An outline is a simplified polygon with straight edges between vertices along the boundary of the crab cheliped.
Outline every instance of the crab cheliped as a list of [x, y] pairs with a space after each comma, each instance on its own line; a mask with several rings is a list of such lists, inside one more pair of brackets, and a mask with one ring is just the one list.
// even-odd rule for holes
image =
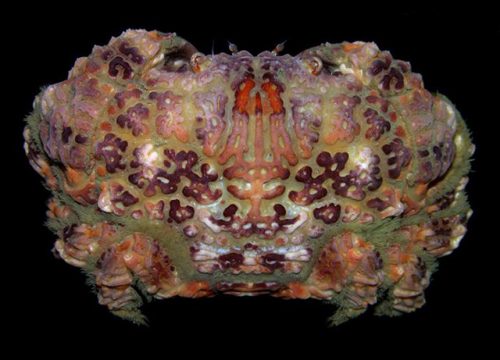
[[24, 132], [26, 153], [33, 168], [43, 176], [53, 196], [48, 204], [49, 227], [57, 236], [54, 253], [73, 266], [81, 267], [95, 286], [99, 302], [119, 316], [138, 322], [145, 321], [139, 309], [144, 299], [156, 298], [267, 294], [288, 299], [321, 299], [337, 306], [331, 322], [339, 323], [363, 313], [370, 305], [375, 305], [375, 313], [393, 315], [410, 312], [424, 305], [424, 291], [436, 266], [436, 259], [453, 251], [466, 231], [466, 223], [471, 213], [464, 190], [474, 148], [459, 112], [446, 97], [426, 91], [420, 75], [412, 73], [408, 62], [396, 60], [386, 51], [380, 51], [374, 43], [321, 44], [293, 56], [280, 53], [281, 47], [254, 56], [231, 45], [231, 52], [204, 56], [191, 44], [175, 34], [130, 29], [104, 46], [95, 46], [90, 57], [78, 58], [67, 80], [44, 88], [38, 96]]

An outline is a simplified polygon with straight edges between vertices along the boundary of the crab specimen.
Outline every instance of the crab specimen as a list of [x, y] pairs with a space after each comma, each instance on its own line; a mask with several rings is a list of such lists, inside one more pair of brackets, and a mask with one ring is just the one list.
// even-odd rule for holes
[[231, 46], [232, 54], [203, 55], [177, 34], [128, 30], [104, 47], [96, 46], [89, 57], [78, 59], [67, 80], [45, 88], [36, 98], [24, 132], [26, 153], [33, 168], [43, 176], [53, 196], [48, 205], [49, 227], [58, 235], [54, 252], [69, 264], [83, 268], [97, 288], [99, 302], [118, 315], [140, 323], [144, 320], [139, 309], [143, 298], [198, 297], [220, 294], [247, 295], [269, 294], [281, 298], [322, 299], [338, 306], [332, 323], [340, 323], [361, 313], [377, 302], [375, 314], [410, 313], [424, 304], [424, 293], [438, 258], [455, 250], [466, 231], [466, 223], [471, 213], [464, 193], [473, 147], [461, 116], [448, 99], [425, 91], [420, 75], [411, 72], [409, 63], [396, 60], [372, 43], [357, 42], [319, 45], [294, 56], [279, 54], [280, 47], [255, 56]]

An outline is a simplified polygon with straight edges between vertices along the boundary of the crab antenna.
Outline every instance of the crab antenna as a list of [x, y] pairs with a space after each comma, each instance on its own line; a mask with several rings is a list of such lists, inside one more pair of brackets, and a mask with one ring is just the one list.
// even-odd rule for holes
[[229, 51], [234, 55], [234, 54], [238, 52], [238, 48], [237, 47], [234, 43], [228, 42]]
[[286, 40], [276, 45], [272, 52], [273, 55], [277, 55], [284, 50], [284, 45], [285, 47]]

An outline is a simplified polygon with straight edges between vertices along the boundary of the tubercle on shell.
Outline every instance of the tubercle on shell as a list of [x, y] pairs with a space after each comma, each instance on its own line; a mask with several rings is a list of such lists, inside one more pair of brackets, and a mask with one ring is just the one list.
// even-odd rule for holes
[[420, 75], [411, 72], [409, 63], [397, 60], [371, 43], [323, 44], [293, 56], [267, 52], [254, 56], [244, 51], [205, 56], [178, 35], [130, 29], [104, 47], [96, 46], [89, 57], [78, 59], [67, 80], [45, 88], [36, 99], [24, 133], [26, 151], [30, 164], [45, 180], [54, 197], [49, 203], [49, 225], [56, 235], [55, 252], [69, 264], [85, 269], [97, 286], [99, 302], [118, 315], [140, 323], [144, 321], [139, 309], [143, 297], [206, 297], [221, 293], [240, 295], [270, 294], [277, 297], [326, 299], [340, 307], [331, 322], [337, 324], [363, 313], [372, 304], [379, 314], [397, 314], [414, 311], [425, 303], [424, 294], [437, 258], [454, 251], [464, 234], [471, 213], [464, 194], [470, 158], [474, 149], [461, 116], [448, 99], [425, 91]]

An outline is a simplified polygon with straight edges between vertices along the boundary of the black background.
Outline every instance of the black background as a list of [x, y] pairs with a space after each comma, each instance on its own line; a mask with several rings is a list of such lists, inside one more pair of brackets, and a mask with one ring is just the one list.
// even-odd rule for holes
[[[4, 32], [3, 68], [9, 94], [1, 108], [12, 113], [2, 119], [3, 138], [8, 146], [3, 155], [10, 161], [2, 175], [4, 232], [3, 274], [7, 282], [4, 289], [10, 305], [4, 307], [9, 343], [20, 340], [17, 351], [35, 350], [40, 354], [60, 353], [64, 347], [74, 352], [126, 349], [161, 351], [166, 358], [179, 349], [185, 356], [200, 352], [208, 356], [264, 356], [272, 352], [282, 356], [291, 351], [297, 355], [303, 352], [313, 356], [326, 347], [328, 358], [342, 354], [395, 355], [402, 358], [408, 355], [472, 351], [477, 355], [487, 350], [498, 319], [498, 285], [494, 245], [498, 240], [493, 209], [498, 200], [497, 150], [498, 91], [491, 91], [492, 85], [498, 84], [500, 32], [490, 9], [463, 9], [459, 12], [439, 11], [433, 6], [407, 10], [392, 9], [379, 3], [361, 4], [345, 9], [316, 2], [271, 8], [270, 4], [234, 3], [202, 7], [186, 0], [175, 8], [170, 4], [128, 5], [116, 2], [108, 12], [98, 2], [69, 8], [26, 5], [25, 9], [4, 13], [4, 25], [15, 20]], [[426, 293], [427, 304], [415, 313], [396, 318], [376, 317], [368, 313], [337, 328], [327, 328], [326, 319], [335, 309], [318, 301], [286, 301], [267, 297], [239, 298], [221, 296], [210, 299], [174, 299], [155, 301], [144, 308], [151, 327], [138, 327], [114, 317], [98, 304], [79, 270], [51, 256], [54, 237], [44, 226], [47, 195], [37, 174], [29, 167], [22, 150], [22, 118], [30, 112], [32, 101], [41, 86], [63, 80], [77, 57], [89, 55], [94, 44], [104, 44], [128, 28], [143, 28], [168, 32], [175, 31], [205, 53], [227, 51], [227, 41], [256, 54], [286, 40], [285, 52], [293, 54], [326, 41], [333, 43], [345, 40], [375, 41], [381, 49], [389, 49], [395, 58], [411, 61], [413, 71], [423, 74], [426, 88], [446, 94], [457, 106], [471, 129], [477, 148], [468, 190], [474, 213], [469, 225], [469, 231], [459, 248], [450, 256], [444, 258]], [[296, 8], [295, 14], [285, 14], [288, 9]]]

